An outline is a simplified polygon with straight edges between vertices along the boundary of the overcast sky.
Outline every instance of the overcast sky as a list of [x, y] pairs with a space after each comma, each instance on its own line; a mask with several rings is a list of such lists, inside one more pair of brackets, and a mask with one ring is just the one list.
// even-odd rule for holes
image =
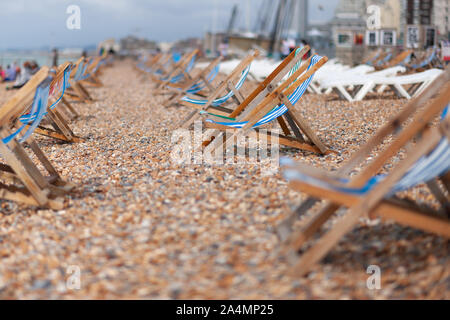
[[[247, 0], [73, 0], [0, 0], [0, 49], [15, 48], [37, 48], [45, 46], [72, 47], [81, 47], [97, 43], [105, 38], [119, 38], [131, 34], [158, 41], [172, 41], [188, 37], [200, 37], [213, 26], [213, 18], [216, 4], [218, 9], [217, 29], [224, 29], [229, 19], [232, 6], [236, 3], [240, 4], [241, 16], [239, 25], [244, 25], [245, 9], [251, 7], [251, 26], [253, 26], [259, 7], [263, 0], [249, 0], [250, 6], [245, 5]], [[332, 18], [338, 0], [310, 0], [309, 11], [311, 21], [326, 21]], [[66, 21], [69, 16], [66, 12], [67, 7], [72, 4], [77, 5], [81, 8], [81, 30], [67, 30]], [[319, 9], [320, 4], [324, 9]]]

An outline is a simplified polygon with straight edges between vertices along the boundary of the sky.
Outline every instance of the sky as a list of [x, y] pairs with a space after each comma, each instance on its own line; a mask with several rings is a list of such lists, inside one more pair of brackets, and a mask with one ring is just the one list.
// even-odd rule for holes
[[[50, 47], [83, 47], [96, 44], [102, 40], [109, 38], [119, 39], [130, 34], [140, 37], [158, 41], [173, 41], [189, 37], [201, 37], [207, 31], [213, 29], [213, 18], [217, 12], [216, 31], [225, 29], [231, 14], [231, 9], [236, 2], [241, 6], [240, 25], [245, 25], [246, 8], [250, 8], [250, 25], [254, 25], [259, 7], [263, 0], [86, 0], [0, 0], [0, 50], [13, 48], [20, 49]], [[310, 21], [326, 21], [332, 18], [338, 0], [309, 0], [309, 7]], [[79, 5], [81, 12], [81, 30], [69, 30], [66, 26], [66, 20], [70, 17], [66, 12], [68, 5]], [[319, 4], [323, 9], [319, 10]]]

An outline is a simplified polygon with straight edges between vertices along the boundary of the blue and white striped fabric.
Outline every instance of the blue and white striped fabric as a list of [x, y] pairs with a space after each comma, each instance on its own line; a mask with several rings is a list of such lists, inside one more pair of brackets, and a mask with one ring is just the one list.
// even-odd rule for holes
[[[171, 78], [169, 82], [172, 83], [177, 83], [183, 80], [184, 78], [184, 74], [182, 71], [181, 73]], [[194, 55], [187, 66], [185, 70], [186, 73], [189, 73], [193, 68], [195, 64], [196, 56], [197, 55]], [[159, 79], [162, 81], [166, 81], [170, 79], [167, 77]]]
[[377, 60], [381, 53], [382, 52], [378, 52], [373, 59], [372, 59], [366, 63], [367, 65], [372, 66], [374, 61]]
[[[52, 110], [56, 107], [63, 97], [66, 89], [69, 87], [69, 80], [72, 69], [70, 68], [69, 68], [64, 71], [63, 82], [61, 87], [60, 87], [58, 92], [60, 93], [59, 97], [51, 106], [47, 107]], [[20, 122], [26, 125], [34, 121], [39, 116], [37, 112], [33, 112], [33, 110], [30, 110], [30, 113], [23, 115], [19, 118]], [[46, 109], [44, 109], [44, 116], [47, 114]]]
[[422, 68], [426, 67], [428, 65], [433, 62], [433, 61], [436, 57], [436, 48], [434, 48], [431, 54], [422, 62], [421, 63], [412, 65], [411, 67], [415, 69]]
[[392, 57], [392, 53], [389, 53], [386, 57], [377, 63], [377, 66], [381, 66], [390, 61]]
[[[203, 81], [199, 81], [199, 82], [195, 84], [188, 90], [187, 91], [188, 94], [194, 94], [202, 90], [206, 87], [206, 85]], [[219, 66], [216, 66], [208, 75], [205, 80], [209, 83], [211, 83], [215, 78], [219, 72]]]
[[[389, 197], [400, 191], [404, 191], [443, 175], [450, 170], [450, 142], [444, 137], [432, 152], [418, 160], [414, 166], [399, 180], [387, 195]], [[332, 184], [300, 172], [294, 169], [286, 169], [283, 174], [288, 181], [299, 181], [330, 190], [361, 196], [370, 191], [387, 176], [385, 175], [379, 175], [372, 177], [362, 188], [354, 188], [342, 186], [350, 181], [344, 179], [336, 179], [336, 184]], [[290, 158], [282, 158], [280, 162], [282, 166], [292, 166], [296, 163]], [[447, 116], [450, 110], [448, 106], [443, 113], [443, 118]]]
[[[285, 114], [288, 110], [285, 104], [281, 104], [273, 109], [254, 125], [253, 128], [255, 128], [264, 125]], [[297, 103], [303, 95], [307, 89], [313, 78], [314, 74], [313, 74], [300, 85], [296, 89], [288, 98], [292, 105]], [[234, 128], [241, 128], [245, 126], [249, 121], [239, 122], [217, 122], [211, 119], [207, 119], [206, 121], [209, 122], [231, 127]], [[307, 70], [314, 66], [323, 57], [316, 55], [312, 57], [312, 58]]]
[[[52, 77], [48, 77], [37, 87], [31, 108], [31, 114], [35, 115], [29, 127], [23, 136], [20, 140], [20, 142], [24, 142], [31, 136], [33, 132], [37, 127], [45, 115], [47, 106], [50, 88]], [[24, 124], [12, 134], [2, 139], [2, 142], [6, 144], [18, 136], [29, 123]]]
[[[219, 106], [223, 104], [230, 99], [234, 95], [233, 91], [229, 91], [227, 94], [221, 97], [214, 100], [211, 105], [214, 106]], [[248, 67], [244, 69], [239, 80], [235, 86], [236, 90], [239, 90], [243, 85], [246, 80], [249, 73], [250, 68], [250, 64]], [[200, 99], [196, 99], [186, 96], [182, 98], [182, 102], [183, 101], [191, 103], [198, 105], [205, 105], [208, 101], [209, 100]]]

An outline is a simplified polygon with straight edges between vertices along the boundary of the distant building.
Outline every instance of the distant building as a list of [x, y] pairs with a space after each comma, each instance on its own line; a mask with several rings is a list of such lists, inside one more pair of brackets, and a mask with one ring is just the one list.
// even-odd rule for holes
[[450, 24], [449, 20], [450, 10], [450, 0], [435, 0], [434, 2], [433, 11], [432, 24], [436, 26], [438, 31], [438, 36], [450, 40]]
[[158, 46], [156, 42], [145, 39], [139, 38], [135, 36], [130, 35], [125, 38], [121, 39], [120, 42], [121, 49], [129, 52], [133, 52], [143, 50], [150, 51], [159, 49], [158, 48]]

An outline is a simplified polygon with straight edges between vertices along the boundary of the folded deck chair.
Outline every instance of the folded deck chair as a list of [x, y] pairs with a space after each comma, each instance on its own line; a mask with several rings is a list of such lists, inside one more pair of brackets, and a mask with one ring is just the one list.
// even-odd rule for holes
[[[314, 73], [327, 61], [326, 57], [314, 55], [305, 63], [277, 88], [263, 99], [257, 106], [244, 112], [236, 119], [227, 121], [215, 119], [209, 114], [202, 113], [208, 117], [205, 120], [205, 127], [218, 130], [210, 134], [213, 140], [204, 142], [206, 152], [213, 154], [218, 148], [229, 147], [229, 141], [233, 144], [239, 136], [247, 136], [256, 135], [262, 131], [257, 130], [262, 126], [277, 120], [283, 131], [284, 135], [278, 135], [279, 144], [299, 149], [321, 154], [326, 154], [330, 151], [321, 141], [303, 118], [294, 105], [300, 100], [313, 78]], [[235, 132], [228, 137], [223, 135], [228, 129]], [[270, 138], [276, 134], [268, 130], [265, 134]]]
[[[350, 102], [363, 100], [368, 93], [378, 86], [383, 86], [390, 89], [399, 97], [409, 99], [418, 95], [434, 81], [442, 72], [442, 70], [436, 69], [432, 69], [422, 72], [408, 75], [396, 76], [368, 76], [370, 75], [350, 77], [341, 79], [335, 78], [331, 78], [320, 83], [323, 87], [330, 88], [336, 92], [340, 97]], [[354, 89], [352, 91], [348, 90], [349, 86]]]
[[208, 90], [207, 92], [211, 94], [214, 89], [211, 83], [215, 78], [219, 72], [219, 64], [223, 58], [220, 57], [210, 62], [210, 64], [202, 70], [198, 70], [198, 71], [188, 78], [182, 83], [168, 84], [162, 86], [158, 93], [161, 94], [170, 95], [162, 105], [169, 106], [179, 101], [178, 100], [182, 97], [189, 94], [196, 94], [201, 91]]
[[218, 112], [229, 99], [236, 99], [238, 103], [243, 102], [244, 98], [240, 91], [247, 78], [250, 68], [251, 62], [259, 55], [259, 51], [254, 51], [241, 61], [241, 63], [222, 81], [219, 84], [211, 93], [208, 97], [202, 99], [191, 96], [186, 96], [181, 99], [180, 104], [195, 109], [195, 111], [191, 112], [186, 119], [185, 119], [178, 125], [183, 128], [189, 128], [194, 121], [200, 117], [198, 110], [203, 110], [205, 111], [214, 108]]
[[[47, 109], [44, 114], [44, 118], [51, 127], [44, 125], [44, 121], [41, 121], [39, 125], [34, 130], [35, 133], [43, 135], [66, 142], [81, 142], [85, 140], [75, 135], [71, 129], [65, 116], [63, 111], [61, 109], [61, 102], [68, 87], [70, 75], [73, 67], [70, 63], [66, 63], [56, 71], [50, 71], [54, 74], [50, 89]], [[37, 112], [22, 115], [19, 119], [21, 123], [27, 126], [31, 126], [38, 114]]]
[[[0, 166], [0, 198], [53, 209], [63, 209], [63, 201], [62, 197], [74, 187], [62, 180], [60, 176], [34, 140], [32, 134], [39, 125], [46, 112], [48, 97], [53, 88], [53, 78], [47, 67], [42, 67], [19, 91], [0, 108], [0, 156], [3, 162]], [[35, 114], [36, 116], [28, 126], [21, 123], [18, 119], [23, 113]], [[33, 153], [33, 158], [27, 154], [27, 149]], [[23, 143], [27, 144], [30, 148], [24, 148]], [[42, 172], [40, 168], [44, 169], [47, 173]]]
[[[450, 99], [450, 70], [447, 70], [425, 91], [406, 106], [401, 112], [385, 125], [342, 167], [336, 172], [330, 173], [311, 167], [298, 164], [289, 159], [282, 159], [283, 172], [291, 188], [309, 195], [308, 199], [302, 203], [294, 213], [278, 226], [278, 233], [282, 239], [286, 239], [283, 254], [289, 253], [295, 256], [305, 243], [312, 238], [337, 211], [346, 210], [344, 215], [340, 217], [324, 235], [296, 260], [293, 272], [298, 275], [304, 275], [329, 252], [338, 241], [358, 223], [360, 217], [366, 215], [374, 219], [379, 217], [385, 220], [392, 220], [405, 225], [450, 238], [450, 195], [450, 114], [447, 109]], [[423, 204], [418, 205], [396, 196], [399, 191], [406, 190], [425, 182], [442, 206], [437, 210]], [[313, 208], [317, 209], [300, 232], [294, 233], [290, 230], [297, 216], [302, 215]], [[389, 163], [403, 149], [407, 149], [406, 157], [393, 166]], [[387, 140], [387, 147], [372, 158], [371, 154]], [[433, 127], [428, 124], [442, 114], [442, 119], [438, 125]], [[386, 166], [392, 168], [388, 174], [376, 175]], [[362, 170], [357, 169], [369, 159], [371, 160]], [[358, 173], [349, 177], [352, 172]]]

